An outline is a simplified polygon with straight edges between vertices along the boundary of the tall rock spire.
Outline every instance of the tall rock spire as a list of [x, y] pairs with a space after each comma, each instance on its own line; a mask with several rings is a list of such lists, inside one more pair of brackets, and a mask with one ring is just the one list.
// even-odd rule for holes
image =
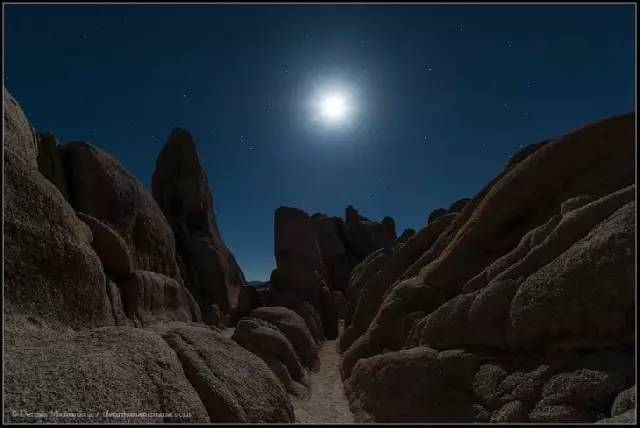
[[206, 319], [214, 304], [227, 313], [231, 312], [236, 308], [239, 287], [247, 283], [234, 257], [221, 238], [218, 228], [213, 206], [213, 201], [206, 175], [200, 163], [193, 138], [186, 130], [176, 128], [171, 133], [156, 161], [156, 167], [152, 180], [152, 194], [171, 225], [176, 239], [178, 262], [186, 285], [192, 293], [200, 306]]

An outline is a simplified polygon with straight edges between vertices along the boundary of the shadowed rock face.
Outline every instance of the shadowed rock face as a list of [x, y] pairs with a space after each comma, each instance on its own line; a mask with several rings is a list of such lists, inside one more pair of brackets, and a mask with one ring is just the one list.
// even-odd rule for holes
[[89, 215], [107, 224], [121, 236], [130, 248], [136, 268], [160, 273], [180, 281], [181, 277], [176, 261], [175, 244], [174, 237], [165, 217], [151, 195], [144, 187], [140, 181], [131, 174], [114, 158], [100, 149], [85, 142], [73, 142], [60, 146], [67, 172], [70, 204], [77, 210]]
[[303, 318], [293, 311], [284, 307], [263, 307], [253, 310], [250, 314], [251, 318], [261, 319], [274, 325], [284, 334], [291, 343], [303, 364], [308, 367], [314, 369], [319, 368], [318, 353], [318, 347], [316, 342], [313, 338], [307, 325]]
[[261, 302], [260, 291], [254, 286], [247, 285], [240, 287], [237, 306], [231, 318], [232, 325], [235, 325], [240, 318], [248, 315], [254, 309], [261, 306]]
[[303, 395], [307, 390], [303, 387], [308, 385], [308, 378], [307, 371], [303, 366], [293, 346], [287, 337], [274, 325], [262, 319], [246, 317], [239, 321], [233, 333], [232, 340], [258, 356], [264, 361], [285, 386], [289, 392], [295, 395]]
[[322, 214], [315, 214], [310, 217], [300, 209], [288, 207], [279, 207], [275, 213], [275, 255], [277, 267], [271, 274], [271, 288], [267, 293], [266, 304], [270, 306], [285, 306], [292, 309], [305, 300], [310, 303], [321, 317], [326, 338], [335, 339], [338, 334], [338, 318], [343, 315], [344, 297], [340, 294], [346, 290], [349, 276], [354, 266], [371, 252], [379, 248], [392, 245], [396, 242], [394, 220], [387, 216], [378, 224], [358, 214], [357, 210], [350, 206], [346, 211], [346, 220], [328, 217]]
[[[202, 324], [198, 305], [183, 284], [176, 263], [173, 234], [157, 204], [143, 186], [110, 156], [94, 146], [79, 142], [59, 147], [52, 134], [43, 134], [39, 140], [16, 102], [5, 90], [4, 189], [4, 239], [5, 249], [4, 327], [4, 420], [11, 422], [44, 423], [293, 422], [295, 416], [286, 390], [260, 358]], [[151, 414], [147, 417], [106, 415], [103, 411]], [[41, 417], [25, 417], [23, 413], [45, 412]], [[90, 412], [86, 417], [70, 417], [69, 413]], [[68, 185], [68, 200], [64, 195], [64, 185]], [[156, 413], [171, 414], [175, 416], [152, 416]]]
[[[387, 266], [400, 263], [403, 251], [415, 238], [409, 239], [400, 250], [376, 254], [354, 269], [352, 277], [354, 290], [367, 290], [366, 284], [385, 279], [375, 287], [387, 288], [379, 306], [374, 306], [364, 319], [368, 327], [355, 341], [345, 333], [342, 373], [351, 405], [361, 420], [441, 422], [613, 422], [633, 419], [624, 407], [614, 410], [613, 401], [624, 390], [633, 386], [635, 221], [634, 114], [607, 119], [566, 134], [557, 139], [533, 145], [515, 155], [504, 170], [475, 197], [452, 208], [453, 220], [423, 254], [403, 273], [384, 278]], [[442, 353], [465, 352], [465, 357], [449, 367], [440, 362]], [[405, 393], [401, 386], [411, 379], [429, 380]], [[437, 396], [430, 395], [432, 390], [445, 391]]]
[[193, 139], [187, 131], [177, 128], [172, 131], [157, 159], [152, 181], [152, 193], [160, 208], [166, 217], [175, 236], [177, 251], [181, 264], [181, 272], [186, 286], [191, 292], [203, 311], [212, 304], [217, 304], [224, 312], [231, 313], [237, 305], [239, 287], [246, 283], [243, 273], [223, 241], [217, 226], [211, 193], [205, 173], [200, 164]]
[[417, 261], [419, 257], [432, 247], [439, 237], [455, 218], [455, 214], [447, 214], [434, 221], [404, 242], [399, 242], [387, 253], [367, 260], [372, 266], [365, 269], [366, 275], [360, 275], [349, 290], [349, 297], [348, 304], [350, 315], [346, 328], [339, 340], [339, 346], [342, 351], [348, 349], [355, 340], [365, 332], [376, 313], [388, 289]]
[[121, 283], [120, 287], [124, 300], [124, 311], [127, 317], [132, 320], [135, 326], [141, 327], [163, 321], [181, 321], [185, 322], [202, 321], [199, 308], [190, 293], [184, 286], [173, 279], [154, 272], [137, 271], [125, 281]]
[[5, 120], [4, 159], [4, 231], [4, 305], [5, 327], [15, 324], [20, 326], [26, 321], [31, 325], [70, 326], [75, 328], [113, 325], [114, 321], [110, 310], [104, 271], [99, 258], [91, 246], [93, 237], [90, 229], [80, 220], [59, 191], [37, 170], [37, 137], [17, 104], [5, 89], [4, 98]]
[[374, 251], [380, 248], [390, 245], [396, 239], [395, 222], [391, 217], [384, 217], [380, 223], [374, 222], [363, 216], [354, 207], [348, 206], [345, 212], [345, 221], [342, 227], [342, 233], [345, 244], [349, 251], [353, 253], [358, 260], [361, 260]]
[[63, 161], [59, 148], [60, 147], [57, 138], [50, 132], [38, 133], [38, 169], [48, 180], [54, 184], [67, 200], [69, 199], [67, 184], [67, 179]]
[[100, 258], [106, 274], [117, 280], [123, 280], [135, 272], [134, 263], [129, 248], [124, 240], [114, 230], [104, 223], [97, 219], [81, 212], [77, 212], [78, 218], [90, 228], [92, 233], [92, 246]]

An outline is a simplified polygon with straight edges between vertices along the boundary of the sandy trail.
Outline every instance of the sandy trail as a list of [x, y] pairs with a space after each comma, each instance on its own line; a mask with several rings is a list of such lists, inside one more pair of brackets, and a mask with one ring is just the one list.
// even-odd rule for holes
[[336, 352], [336, 340], [325, 341], [319, 352], [320, 370], [316, 373], [310, 372], [311, 392], [308, 398], [302, 399], [291, 396], [294, 408], [296, 423], [354, 423], [354, 419], [349, 407], [348, 401], [344, 393], [339, 371], [341, 356]]

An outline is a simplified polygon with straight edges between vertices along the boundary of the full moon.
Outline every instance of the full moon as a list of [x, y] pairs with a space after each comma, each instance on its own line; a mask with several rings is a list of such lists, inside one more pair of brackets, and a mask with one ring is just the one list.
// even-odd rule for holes
[[319, 104], [320, 114], [325, 121], [329, 123], [335, 123], [344, 120], [347, 116], [349, 111], [349, 107], [347, 98], [344, 94], [335, 92], [337, 93], [328, 93], [323, 95]]
[[325, 85], [316, 90], [311, 101], [312, 113], [313, 121], [327, 128], [342, 128], [350, 122], [356, 112], [352, 91], [347, 89], [344, 85]]

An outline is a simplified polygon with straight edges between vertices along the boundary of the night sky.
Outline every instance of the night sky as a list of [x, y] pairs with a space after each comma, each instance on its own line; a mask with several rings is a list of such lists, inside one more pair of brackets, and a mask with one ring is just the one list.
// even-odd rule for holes
[[[351, 203], [365, 216], [377, 220], [388, 214], [395, 218], [398, 235], [405, 228], [422, 228], [430, 211], [474, 194], [503, 168], [511, 154], [521, 147], [602, 118], [634, 110], [634, 5], [232, 5], [4, 5], [4, 84], [22, 106], [36, 129], [53, 131], [61, 141], [86, 140], [109, 152], [149, 188], [156, 158], [172, 128], [179, 126], [190, 131], [198, 144], [199, 156], [208, 176], [221, 233], [249, 280], [266, 280], [275, 265], [273, 254], [273, 212], [280, 204], [341, 217]], [[338, 88], [349, 96], [350, 114], [337, 126], [317, 119], [316, 96]]]

